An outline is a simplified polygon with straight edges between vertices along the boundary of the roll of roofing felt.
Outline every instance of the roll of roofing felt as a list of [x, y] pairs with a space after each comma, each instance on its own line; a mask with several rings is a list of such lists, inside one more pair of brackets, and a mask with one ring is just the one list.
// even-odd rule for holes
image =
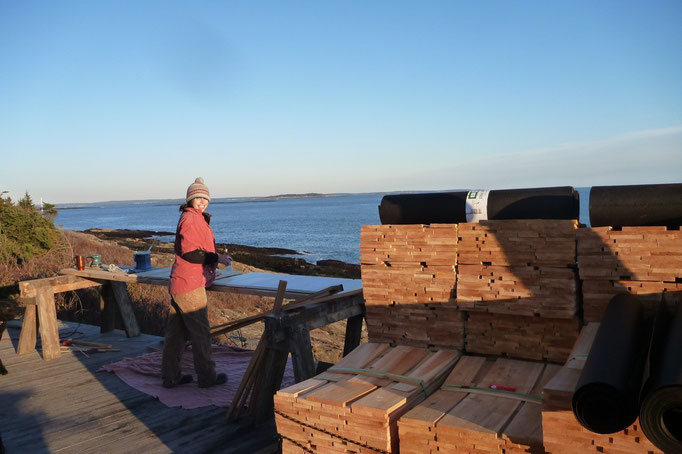
[[648, 331], [644, 327], [642, 305], [636, 298], [628, 294], [619, 294], [610, 301], [600, 325], [579, 380], [572, 401], [573, 412], [581, 425], [591, 431], [602, 434], [613, 433], [629, 427], [637, 418], [639, 411], [639, 391], [641, 386]]
[[620, 227], [625, 226], [663, 226], [676, 227], [682, 225], [682, 184], [659, 184], [657, 185], [602, 186], [591, 187], [589, 204], [590, 222], [591, 227], [608, 226]]
[[652, 361], [652, 371], [645, 387], [645, 392], [640, 411], [640, 422], [642, 429], [651, 442], [658, 448], [667, 453], [682, 453], [682, 307], [678, 306], [676, 312], [667, 329], [665, 338], [657, 361]]
[[497, 220], [508, 219], [579, 219], [579, 194], [571, 187], [553, 187], [549, 188], [515, 189], [507, 190], [475, 190], [469, 191], [388, 195], [383, 197], [378, 210], [382, 224], [423, 224], [473, 222], [485, 219]]

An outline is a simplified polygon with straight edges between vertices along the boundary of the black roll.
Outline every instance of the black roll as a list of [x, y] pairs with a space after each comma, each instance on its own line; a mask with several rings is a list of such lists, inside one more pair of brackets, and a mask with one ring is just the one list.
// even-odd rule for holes
[[[495, 220], [510, 219], [579, 219], [579, 194], [571, 186], [562, 187], [500, 190], [491, 190], [488, 197], [487, 210], [487, 219]], [[468, 191], [387, 195], [383, 197], [378, 210], [382, 224], [421, 224], [466, 222], [466, 200]]]
[[420, 224], [443, 223], [455, 223], [466, 222], [466, 202], [467, 192], [444, 192], [440, 193], [404, 194], [384, 196], [379, 207], [379, 214], [382, 224]]
[[618, 227], [627, 226], [667, 226], [672, 228], [679, 227], [682, 223], [682, 184], [660, 184], [656, 185], [602, 186], [591, 187], [589, 204], [590, 222], [591, 227], [608, 226]]
[[652, 362], [652, 370], [646, 384], [644, 396], [639, 415], [642, 429], [649, 440], [657, 447], [667, 453], [682, 453], [682, 307], [678, 304], [675, 314], [670, 323], [661, 349], [658, 358]]
[[620, 294], [611, 299], [598, 330], [573, 396], [572, 407], [576, 418], [582, 426], [595, 433], [605, 434], [618, 432], [630, 426], [637, 418], [639, 411], [639, 391], [641, 387], [648, 332], [644, 326], [644, 313], [640, 302], [630, 294]]

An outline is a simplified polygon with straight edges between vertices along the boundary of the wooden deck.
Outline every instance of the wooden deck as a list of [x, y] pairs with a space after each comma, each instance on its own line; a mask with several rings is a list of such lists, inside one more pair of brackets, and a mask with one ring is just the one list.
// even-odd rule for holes
[[98, 326], [61, 323], [60, 330], [62, 337], [77, 329], [71, 338], [109, 344], [122, 351], [92, 354], [87, 358], [81, 353], [66, 353], [56, 360], [45, 361], [36, 353], [19, 356], [15, 354], [19, 336], [19, 329], [9, 327], [0, 340], [0, 357], [9, 371], [8, 375], [0, 376], [0, 433], [7, 453], [38, 453], [45, 452], [76, 453], [95, 452], [114, 453], [213, 452], [261, 454], [279, 452], [277, 436], [274, 419], [254, 427], [247, 419], [229, 425], [226, 421], [226, 408], [212, 406], [189, 410], [167, 407], [155, 398], [131, 388], [112, 373], [97, 371], [100, 366], [117, 361], [125, 357], [136, 356], [149, 352], [149, 347], [161, 348], [160, 337], [143, 334], [134, 338], [127, 338], [124, 332], [116, 330], [102, 335]]

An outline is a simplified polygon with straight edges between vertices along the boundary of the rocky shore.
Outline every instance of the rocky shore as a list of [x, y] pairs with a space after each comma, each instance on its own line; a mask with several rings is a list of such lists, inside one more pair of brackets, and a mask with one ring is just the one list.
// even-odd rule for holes
[[[234, 244], [216, 243], [217, 250], [227, 250], [236, 262], [255, 267], [259, 269], [288, 274], [323, 276], [360, 279], [360, 265], [347, 263], [335, 260], [320, 260], [314, 265], [301, 258], [291, 257], [285, 255], [295, 255], [299, 252], [293, 250], [280, 248], [265, 248]], [[104, 240], [112, 241], [136, 251], [145, 250], [152, 246], [153, 238], [162, 238], [154, 243], [151, 253], [173, 254], [173, 242], [174, 232], [164, 232], [141, 230], [115, 229], [89, 229], [82, 232]]]

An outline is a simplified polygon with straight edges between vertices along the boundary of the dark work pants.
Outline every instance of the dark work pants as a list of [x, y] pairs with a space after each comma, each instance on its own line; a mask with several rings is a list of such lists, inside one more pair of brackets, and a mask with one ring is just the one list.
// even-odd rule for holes
[[172, 296], [171, 307], [165, 334], [162, 362], [162, 376], [164, 385], [171, 386], [177, 384], [182, 374], [180, 363], [186, 340], [191, 340], [194, 359], [194, 365], [199, 386], [211, 386], [216, 379], [215, 363], [211, 359], [210, 329], [207, 310], [207, 298], [205, 288], [201, 287], [185, 294]]

